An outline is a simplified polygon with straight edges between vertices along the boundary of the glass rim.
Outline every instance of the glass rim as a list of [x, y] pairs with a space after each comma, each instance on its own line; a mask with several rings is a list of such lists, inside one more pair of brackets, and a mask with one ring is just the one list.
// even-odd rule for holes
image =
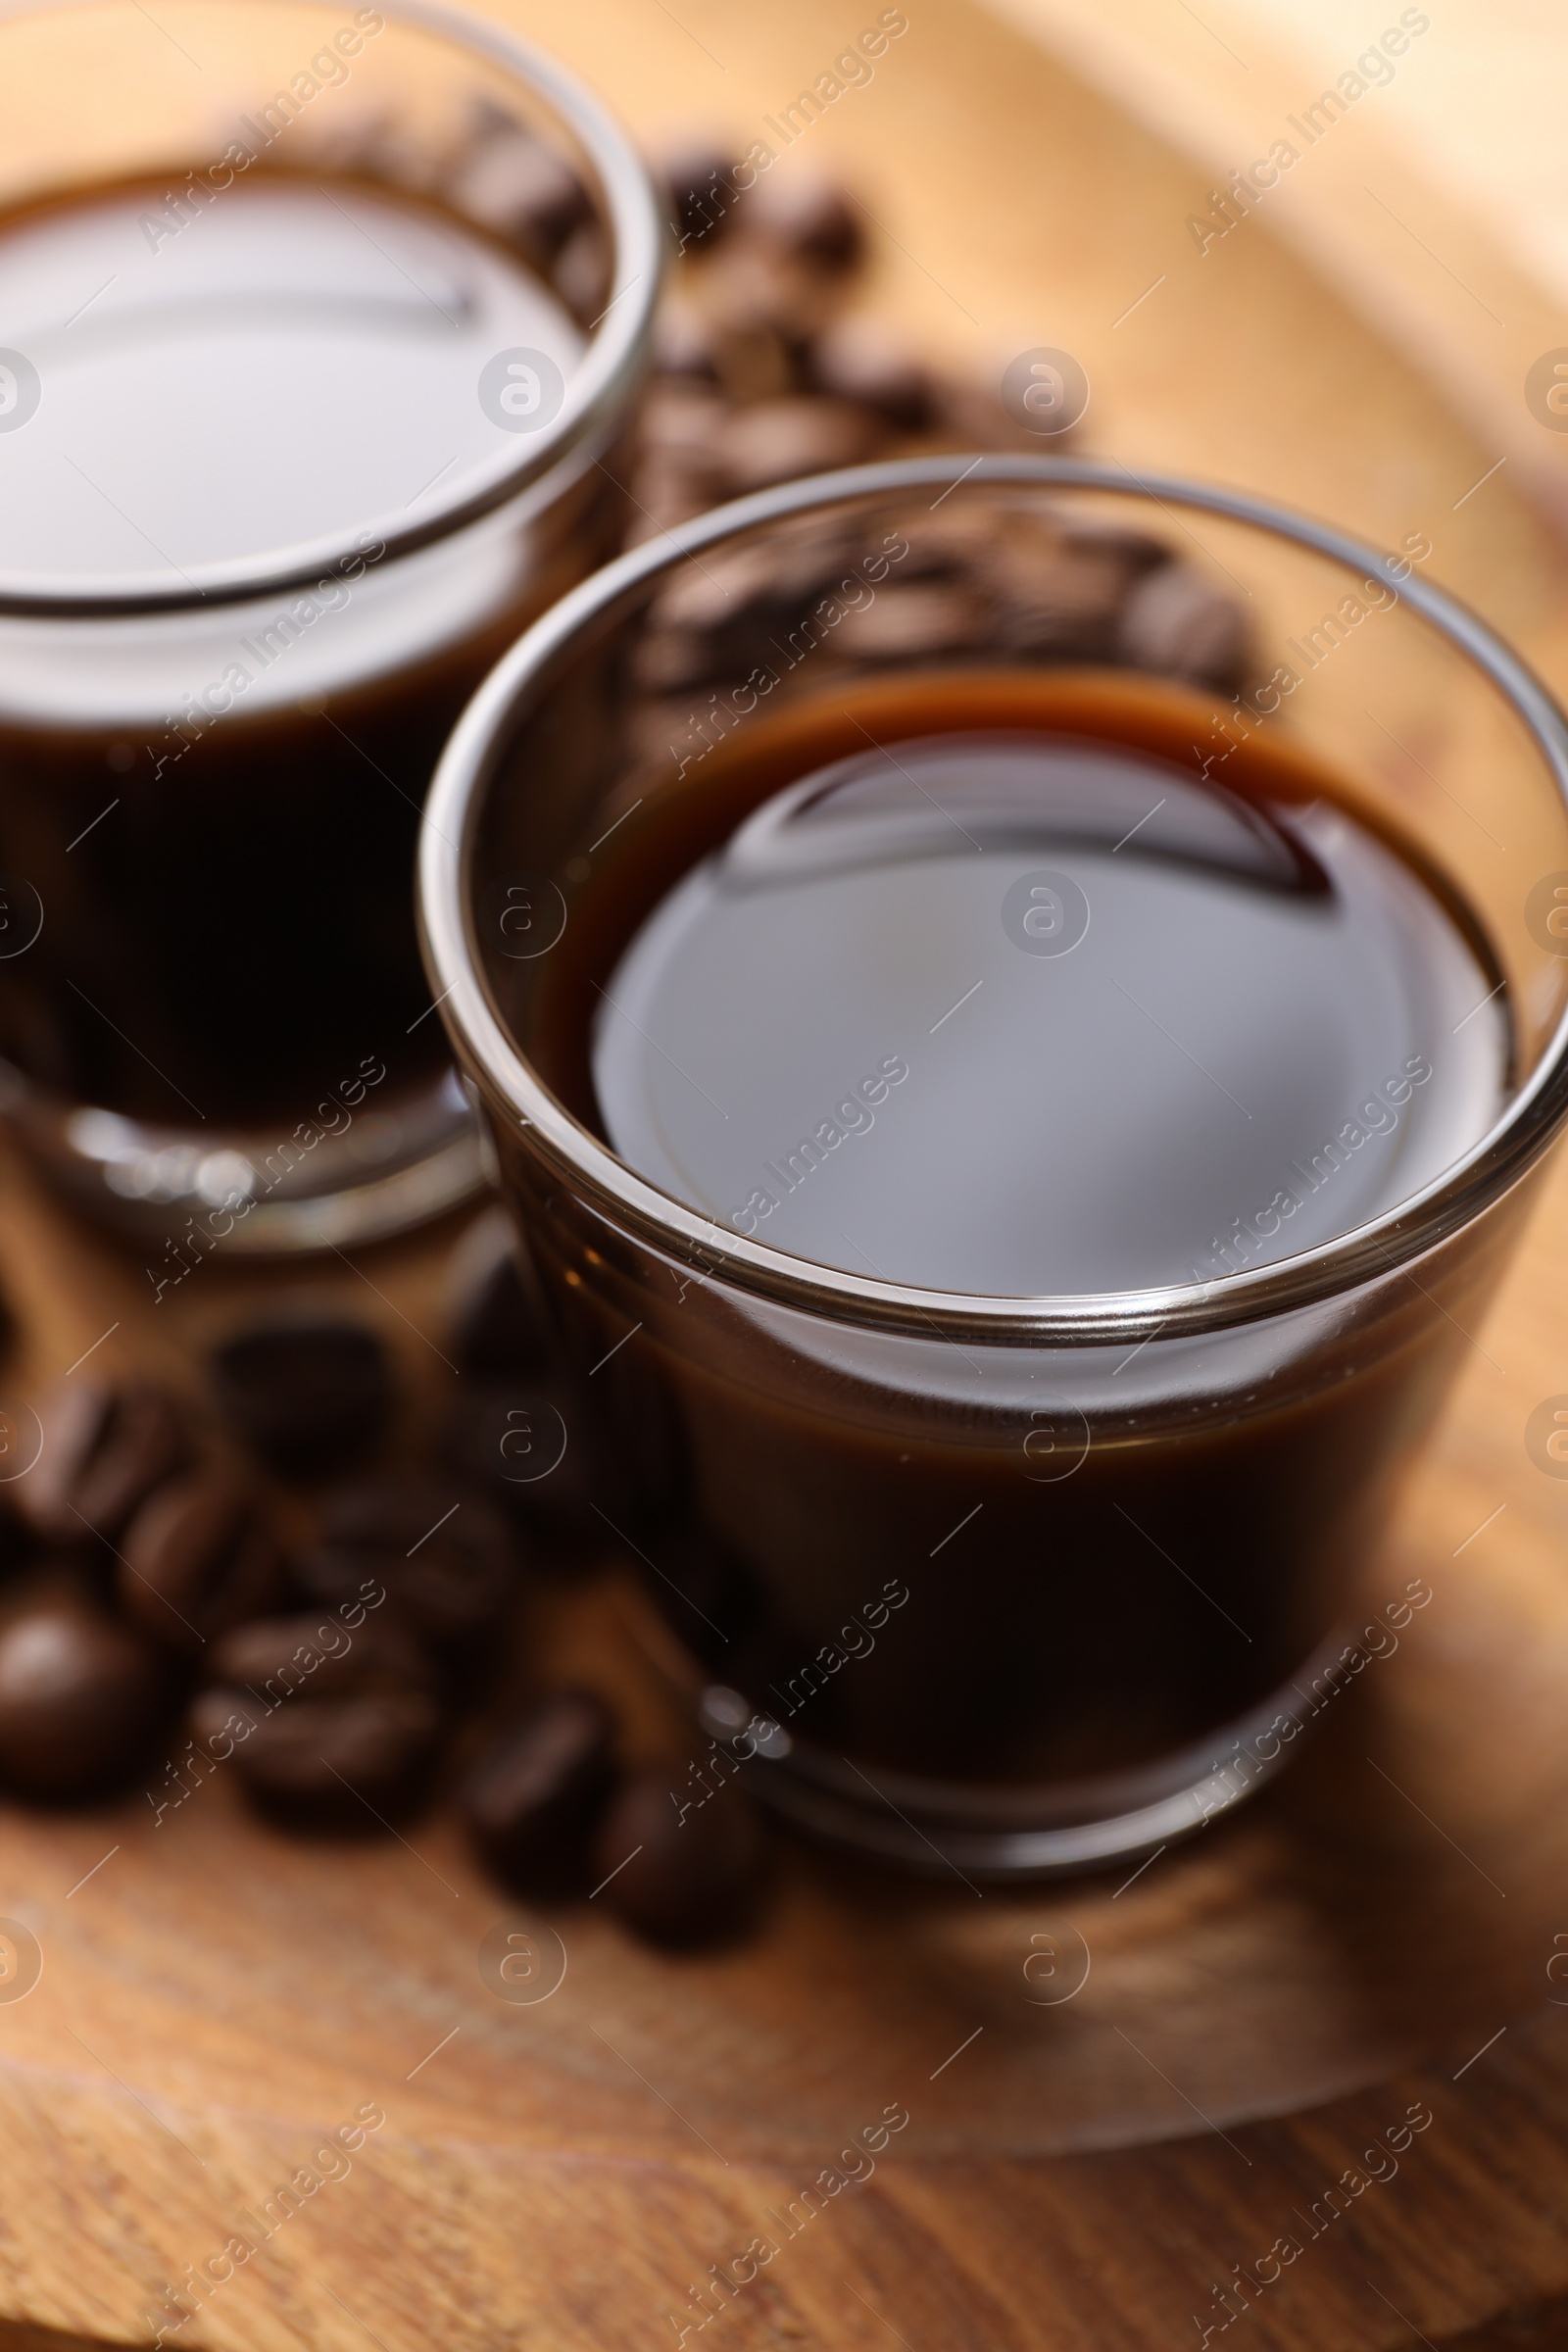
[[[418, 852], [418, 916], [427, 976], [459, 1060], [510, 1128], [520, 1129], [582, 1201], [611, 1224], [736, 1290], [823, 1318], [918, 1337], [1008, 1345], [1089, 1345], [1211, 1333], [1323, 1301], [1400, 1269], [1476, 1220], [1541, 1158], [1568, 1112], [1568, 1008], [1536, 1065], [1484, 1136], [1423, 1189], [1319, 1249], [1207, 1281], [1135, 1291], [1025, 1297], [935, 1291], [832, 1268], [725, 1228], [637, 1174], [544, 1087], [493, 1009], [483, 981], [467, 878], [476, 832], [507, 734], [582, 634], [688, 559], [768, 524], [836, 506], [867, 506], [903, 493], [1001, 486], [1111, 492], [1219, 516], [1265, 531], [1367, 576], [1386, 564], [1378, 551], [1335, 527], [1245, 494], [1098, 461], [990, 454], [893, 461], [797, 480], [727, 504], [630, 550], [570, 591], [509, 649], [469, 702], [447, 744], [428, 793]], [[1455, 598], [1410, 575], [1393, 591], [1479, 668], [1523, 723], [1568, 808], [1568, 722], [1544, 685], [1488, 624]]]
[[[641, 373], [651, 337], [663, 265], [663, 233], [653, 186], [629, 136], [585, 81], [527, 39], [446, 0], [377, 0], [386, 18], [428, 33], [498, 65], [540, 93], [574, 135], [599, 177], [611, 230], [613, 275], [607, 306], [589, 331], [581, 362], [567, 380], [563, 408], [552, 423], [515, 450], [502, 449], [432, 502], [416, 523], [403, 512], [366, 516], [351, 527], [257, 556], [192, 565], [172, 586], [166, 570], [57, 581], [0, 570], [0, 615], [35, 617], [132, 614], [228, 605], [305, 584], [362, 552], [368, 533], [392, 561], [454, 535], [531, 488], [607, 424]], [[0, 0], [0, 24], [120, 4], [124, 0]], [[253, 5], [288, 8], [300, 0], [253, 0]]]

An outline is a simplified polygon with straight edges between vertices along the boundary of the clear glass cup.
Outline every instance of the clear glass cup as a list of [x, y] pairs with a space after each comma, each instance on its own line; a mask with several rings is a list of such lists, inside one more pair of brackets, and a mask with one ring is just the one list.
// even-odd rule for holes
[[[642, 546], [576, 589], [511, 650], [467, 709], [437, 770], [420, 850], [420, 902], [429, 982], [491, 1141], [501, 1189], [578, 1375], [576, 1420], [542, 1437], [538, 1409], [520, 1394], [513, 1420], [546, 1469], [567, 1444], [589, 1450], [604, 1516], [644, 1560], [710, 1736], [732, 1743], [759, 1794], [813, 1833], [914, 1869], [1030, 1875], [1121, 1860], [1192, 1832], [1277, 1770], [1344, 1675], [1344, 1627], [1381, 1519], [1484, 1308], [1568, 1103], [1568, 727], [1540, 684], [1483, 623], [1420, 576], [1424, 539], [1393, 558], [1252, 499], [1102, 465], [1029, 458], [938, 458], [865, 468], [763, 493]], [[1315, 1249], [1155, 1290], [1054, 1297], [956, 1296], [808, 1261], [706, 1217], [636, 1174], [544, 1081], [532, 1058], [574, 901], [603, 840], [676, 777], [700, 738], [637, 699], [653, 600], [722, 577], [738, 551], [784, 574], [811, 529], [871, 550], [916, 535], [934, 510], [979, 531], [1020, 513], [1164, 540], [1195, 575], [1245, 599], [1259, 659], [1250, 687], [1192, 693], [1198, 750], [1272, 728], [1336, 771], [1341, 805], [1387, 821], [1433, 876], [1461, 886], [1512, 1009], [1513, 1058], [1495, 1124], [1405, 1200]], [[974, 660], [973, 647], [839, 659], [828, 627], [797, 659], [780, 652], [762, 708], [772, 714], [857, 680], [897, 686]], [[692, 723], [740, 746], [760, 703], [754, 690], [691, 694]]]
[[[8, 951], [0, 961], [0, 1099], [24, 1147], [79, 1206], [189, 1260], [214, 1248], [282, 1252], [377, 1238], [450, 1206], [480, 1184], [473, 1124], [422, 983], [410, 897], [419, 805], [442, 741], [472, 688], [525, 623], [619, 545], [627, 510], [617, 456], [643, 371], [660, 272], [662, 230], [648, 178], [626, 138], [575, 77], [497, 24], [419, 0], [358, 10], [334, 0], [171, 0], [154, 15], [129, 0], [40, 0], [0, 10], [0, 213], [59, 208], [121, 183], [140, 183], [141, 221], [96, 290], [61, 270], [57, 316], [8, 317], [0, 360], [0, 859]], [[234, 398], [230, 466], [286, 479], [291, 495], [223, 535], [172, 493], [182, 459], [178, 399], [149, 419], [146, 508], [104, 484], [112, 416], [50, 453], [62, 526], [41, 548], [7, 526], [52, 402], [79, 399], [79, 365], [110, 337], [158, 357], [185, 327], [180, 305], [232, 305], [237, 377], [257, 376], [309, 305], [349, 304], [322, 237], [303, 232], [274, 288], [232, 290], [216, 240], [285, 183], [299, 198], [330, 197], [332, 233], [406, 301], [410, 368], [448, 338], [453, 436], [393, 500], [360, 459], [374, 420], [325, 385], [266, 404], [243, 381], [192, 374], [189, 401]], [[520, 268], [561, 348], [558, 380], [488, 345]], [[428, 269], [381, 240], [395, 205], [432, 254]], [[78, 529], [77, 504], [110, 537]]]

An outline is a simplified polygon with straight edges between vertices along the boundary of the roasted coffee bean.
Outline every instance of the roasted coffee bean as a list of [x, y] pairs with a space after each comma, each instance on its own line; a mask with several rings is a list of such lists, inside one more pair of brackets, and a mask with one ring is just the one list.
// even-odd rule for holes
[[683, 570], [657, 599], [650, 615], [650, 633], [638, 671], [639, 682], [662, 693], [711, 680], [746, 677], [752, 668], [788, 666], [814, 639], [800, 632], [804, 618], [822, 597], [842, 587], [847, 598], [865, 598], [865, 581], [853, 575], [859, 551], [839, 534], [817, 531], [782, 533], [765, 548], [744, 550]]
[[172, 1694], [167, 1659], [152, 1643], [72, 1592], [29, 1601], [0, 1627], [0, 1781], [26, 1795], [60, 1798], [86, 1796], [109, 1788], [141, 1761], [154, 1730], [171, 1705]]
[[1246, 621], [1238, 602], [1183, 564], [1170, 563], [1149, 573], [1131, 592], [1123, 611], [1119, 641], [1120, 658], [1130, 666], [1227, 691], [1238, 689], [1245, 675], [1248, 656]]
[[451, 1283], [451, 1326], [454, 1351], [462, 1371], [483, 1378], [504, 1378], [542, 1366], [549, 1357], [549, 1344], [531, 1285], [525, 1286], [519, 1266], [516, 1242], [509, 1219], [500, 1211], [487, 1211], [470, 1229], [453, 1255]]
[[744, 218], [748, 235], [770, 245], [791, 257], [835, 273], [849, 272], [863, 261], [866, 248], [863, 215], [844, 188], [832, 180], [796, 173], [767, 177], [760, 182]]
[[445, 193], [453, 208], [509, 241], [536, 270], [547, 273], [573, 230], [587, 219], [590, 205], [582, 184], [564, 161], [520, 124], [497, 124], [463, 161], [447, 180]]
[[710, 385], [716, 383], [719, 374], [718, 350], [721, 329], [698, 305], [674, 290], [662, 302], [656, 321], [654, 366], [657, 370], [649, 397], [672, 378]]
[[469, 1771], [458, 1799], [461, 1812], [483, 1859], [502, 1882], [523, 1894], [558, 1894], [586, 1889], [589, 1839], [612, 1785], [613, 1723], [602, 1700], [587, 1690], [568, 1689], [550, 1693], [489, 1743]]
[[163, 1481], [184, 1465], [189, 1456], [189, 1439], [178, 1404], [165, 1389], [146, 1382], [112, 1383], [78, 1375], [63, 1384], [40, 1411], [44, 1445], [35, 1466], [16, 1483], [18, 1504], [36, 1531], [48, 1541], [63, 1544], [80, 1544], [94, 1536], [114, 1544], [135, 1507]]
[[990, 609], [986, 601], [958, 582], [909, 580], [878, 589], [875, 599], [849, 610], [833, 633], [833, 649], [843, 660], [881, 662], [933, 658], [982, 648], [989, 641]]
[[1071, 546], [1043, 535], [1004, 537], [990, 555], [989, 582], [998, 602], [996, 641], [1006, 650], [1034, 660], [1112, 662], [1116, 660], [1123, 610], [1132, 584], [1127, 564], [1117, 548], [1081, 542]]
[[729, 228], [739, 195], [731, 178], [729, 159], [718, 150], [703, 145], [676, 152], [663, 159], [661, 173], [670, 206], [669, 224], [679, 250], [694, 246], [709, 247]]
[[597, 221], [590, 220], [581, 223], [566, 239], [551, 270], [552, 282], [563, 301], [578, 323], [588, 328], [597, 322], [610, 297], [612, 278], [612, 249], [606, 233]]
[[715, 450], [731, 489], [739, 494], [801, 476], [854, 465], [874, 455], [885, 433], [881, 420], [861, 404], [820, 396], [801, 396], [760, 403], [736, 412], [723, 426]]
[[932, 421], [935, 396], [930, 372], [899, 339], [873, 321], [854, 317], [831, 324], [812, 345], [808, 361], [814, 389], [872, 409], [890, 424], [904, 431], [920, 431]]
[[571, 1552], [603, 1545], [609, 1540], [606, 1525], [592, 1507], [590, 1466], [582, 1402], [568, 1383], [552, 1374], [471, 1389], [456, 1407], [443, 1436], [442, 1462], [461, 1486], [475, 1487], [514, 1524], [547, 1546]]
[[731, 1782], [701, 1802], [688, 1797], [686, 1765], [674, 1763], [631, 1773], [609, 1804], [593, 1841], [591, 1869], [603, 1887], [599, 1898], [647, 1940], [673, 1948], [691, 1948], [732, 1939], [753, 1921], [764, 1884], [771, 1844], [753, 1803]]
[[470, 1488], [454, 1490], [435, 1481], [414, 1479], [343, 1489], [331, 1495], [324, 1506], [320, 1542], [295, 1564], [296, 1580], [312, 1601], [325, 1608], [352, 1601], [369, 1584], [385, 1590], [387, 1616], [436, 1660], [460, 1667], [502, 1627], [518, 1587], [513, 1535], [495, 1508]]
[[236, 1630], [212, 1646], [207, 1662], [216, 1680], [193, 1702], [190, 1727], [199, 1747], [232, 1756], [235, 1775], [261, 1809], [298, 1826], [339, 1831], [372, 1832], [378, 1821], [406, 1814], [426, 1791], [442, 1735], [442, 1714], [428, 1671], [414, 1645], [396, 1628], [368, 1617], [364, 1601], [353, 1608], [255, 1623]]
[[374, 1333], [353, 1322], [303, 1317], [257, 1325], [238, 1334], [215, 1351], [212, 1361], [215, 1397], [230, 1426], [270, 1467], [286, 1476], [315, 1476], [347, 1463], [370, 1447], [384, 1433], [392, 1412], [393, 1389], [387, 1350]]
[[195, 1657], [207, 1642], [248, 1619], [264, 1616], [278, 1606], [285, 1589], [285, 1563], [278, 1544], [259, 1515], [255, 1499], [243, 1485], [223, 1473], [210, 1470], [165, 1485], [143, 1504], [122, 1536], [117, 1574], [118, 1592], [122, 1611], [165, 1648]]
[[[730, 241], [693, 276], [693, 292], [728, 341], [733, 337], [743, 353], [756, 337], [772, 337], [792, 381], [803, 367], [810, 343], [838, 318], [847, 296], [846, 280], [801, 257], [747, 237]], [[727, 387], [743, 398], [759, 396], [744, 379], [731, 382], [727, 366], [723, 370]]]

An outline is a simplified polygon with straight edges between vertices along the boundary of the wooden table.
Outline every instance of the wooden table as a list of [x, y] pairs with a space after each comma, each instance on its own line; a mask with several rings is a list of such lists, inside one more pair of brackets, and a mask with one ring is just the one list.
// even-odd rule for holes
[[[37, 1938], [43, 1973], [26, 1998], [0, 2002], [0, 2346], [146, 2341], [177, 2316], [165, 2291], [205, 2273], [175, 2343], [243, 2347], [600, 2347], [661, 2343], [1097, 2352], [1221, 2339], [1291, 2348], [1550, 2345], [1568, 2327], [1568, 1584], [1562, 1554], [1567, 1491], [1525, 1454], [1527, 1414], [1568, 1383], [1568, 1161], [1365, 1578], [1369, 1607], [1425, 1576], [1434, 1599], [1333, 1707], [1296, 1770], [1237, 1817], [1137, 1874], [1018, 1892], [871, 1877], [797, 1852], [764, 1936], [734, 1954], [677, 1961], [636, 1947], [591, 1906], [545, 1919], [512, 1911], [474, 1872], [446, 1820], [351, 1850], [293, 1843], [255, 1826], [219, 1774], [160, 1820], [143, 1795], [88, 1818], [0, 1814], [0, 1914]], [[1507, 469], [1466, 500], [1494, 456], [1422, 373], [1262, 224], [1206, 273], [1180, 250], [1198, 170], [998, 19], [949, 0], [920, 8], [876, 74], [810, 131], [810, 160], [855, 175], [883, 227], [878, 298], [936, 353], [988, 366], [1042, 341], [1077, 352], [1094, 378], [1093, 446], [1267, 490], [1388, 543], [1425, 528], [1442, 575], [1568, 682], [1568, 613], [1558, 546]], [[530, 2], [496, 11], [564, 52], [644, 130], [715, 122], [738, 142], [830, 61], [851, 24], [823, 0], [765, 14], [726, 0], [608, 0], [570, 17]], [[160, 1361], [173, 1376], [280, 1278], [215, 1260], [155, 1310], [141, 1263], [70, 1222], [8, 1172], [0, 1278], [20, 1320], [4, 1386], [24, 1397], [101, 1339], [97, 1362]], [[440, 1321], [453, 1227], [301, 1277], [384, 1329], [418, 1398], [451, 1393]], [[552, 1611], [540, 1647], [615, 1687], [652, 1740], [658, 1725], [630, 1585], [611, 1562], [601, 1583]], [[514, 1927], [549, 1949], [553, 1923], [566, 1971], [547, 1999], [500, 1998], [479, 1947]], [[760, 2239], [747, 2285], [691, 2297]], [[847, 2148], [888, 2112], [908, 2121], [852, 2166]], [[352, 2153], [319, 2158], [330, 2132], [378, 2117]]]

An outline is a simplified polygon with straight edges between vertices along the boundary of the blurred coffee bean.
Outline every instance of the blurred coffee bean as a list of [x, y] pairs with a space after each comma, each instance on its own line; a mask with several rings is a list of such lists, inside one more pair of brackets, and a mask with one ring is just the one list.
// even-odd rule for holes
[[1120, 550], [1112, 545], [1067, 544], [1053, 534], [1016, 532], [1003, 537], [990, 554], [989, 580], [998, 602], [997, 642], [1008, 651], [1035, 660], [1112, 662], [1117, 658], [1121, 622], [1133, 576]]
[[603, 1701], [587, 1690], [568, 1689], [550, 1693], [489, 1742], [472, 1767], [459, 1794], [459, 1809], [481, 1855], [500, 1881], [523, 1894], [559, 1894], [586, 1889], [589, 1839], [612, 1785], [613, 1723]]
[[835, 529], [825, 532], [819, 527], [780, 533], [765, 547], [716, 555], [679, 572], [656, 598], [636, 675], [643, 688], [664, 693], [704, 682], [746, 677], [755, 666], [773, 672], [788, 667], [811, 640], [797, 633], [810, 607], [839, 587], [854, 597], [864, 597], [864, 581], [853, 576], [861, 548]]
[[72, 1593], [26, 1603], [0, 1627], [0, 1782], [26, 1795], [57, 1798], [81, 1797], [108, 1789], [139, 1762], [172, 1696], [167, 1659], [149, 1641]]
[[117, 1573], [118, 1595], [123, 1612], [164, 1647], [195, 1657], [207, 1642], [248, 1619], [264, 1616], [279, 1604], [285, 1588], [285, 1565], [280, 1548], [260, 1516], [253, 1495], [226, 1473], [208, 1470], [165, 1485], [136, 1512], [122, 1538]]
[[664, 296], [656, 318], [654, 360], [656, 377], [650, 387], [650, 398], [670, 377], [710, 385], [717, 381], [719, 329], [701, 308], [676, 289]]
[[1129, 597], [1122, 614], [1118, 648], [1122, 662], [1133, 667], [1230, 692], [1239, 688], [1245, 677], [1248, 656], [1247, 626], [1240, 604], [1183, 564], [1169, 563], [1141, 579]]
[[256, 1325], [235, 1335], [213, 1353], [214, 1397], [229, 1426], [268, 1465], [283, 1476], [315, 1476], [345, 1464], [371, 1447], [385, 1433], [393, 1407], [392, 1376], [387, 1352], [378, 1336], [356, 1322], [303, 1317]]
[[442, 1714], [429, 1672], [415, 1647], [396, 1628], [350, 1610], [263, 1621], [237, 1629], [211, 1646], [206, 1662], [215, 1680], [193, 1702], [190, 1721], [196, 1742], [231, 1761], [236, 1777], [259, 1807], [279, 1819], [309, 1829], [368, 1833], [381, 1821], [406, 1815], [426, 1792], [442, 1736]]
[[579, 324], [588, 328], [597, 323], [610, 297], [612, 268], [611, 242], [598, 222], [589, 219], [573, 229], [564, 244], [552, 268], [551, 278], [558, 294]]
[[573, 230], [587, 219], [591, 207], [582, 183], [564, 161], [520, 124], [497, 123], [447, 178], [444, 194], [456, 210], [509, 241], [541, 274], [547, 274]]
[[549, 1358], [549, 1343], [536, 1302], [522, 1280], [513, 1227], [504, 1212], [491, 1210], [477, 1220], [454, 1251], [451, 1275], [451, 1328], [454, 1352], [462, 1371], [483, 1378], [504, 1378], [539, 1367]]
[[670, 209], [670, 223], [678, 248], [709, 247], [728, 229], [739, 195], [730, 176], [730, 160], [721, 152], [706, 145], [695, 145], [666, 155], [658, 173], [667, 193]]
[[858, 464], [876, 453], [885, 432], [881, 421], [864, 405], [823, 396], [805, 395], [759, 403], [736, 412], [724, 425], [717, 441], [717, 456], [731, 489], [741, 494], [804, 475]]
[[930, 423], [935, 410], [931, 373], [897, 337], [874, 321], [853, 317], [828, 326], [811, 347], [808, 360], [814, 389], [861, 405], [878, 413], [888, 423], [904, 431], [920, 431]]
[[371, 1583], [385, 1590], [387, 1618], [443, 1665], [461, 1666], [503, 1626], [518, 1586], [514, 1537], [496, 1509], [470, 1488], [454, 1489], [431, 1479], [408, 1479], [342, 1489], [326, 1499], [319, 1543], [295, 1563], [295, 1580], [313, 1602], [327, 1608], [351, 1600]]
[[627, 1925], [650, 1941], [672, 1948], [693, 1948], [731, 1939], [752, 1924], [767, 1875], [770, 1841], [756, 1808], [732, 1782], [702, 1802], [672, 1793], [687, 1783], [686, 1765], [675, 1762], [630, 1774], [607, 1807], [593, 1841], [591, 1868], [603, 1890], [598, 1897]]
[[843, 660], [878, 662], [930, 659], [981, 649], [990, 639], [990, 608], [978, 594], [957, 582], [910, 580], [878, 588], [875, 599], [849, 611], [833, 633], [833, 649]]
[[[798, 255], [746, 236], [729, 241], [697, 274], [693, 291], [739, 353], [755, 345], [754, 356], [764, 347], [758, 339], [771, 337], [793, 379], [809, 345], [840, 315], [848, 296], [848, 280]], [[730, 384], [725, 368], [726, 387], [742, 398], [756, 396], [745, 381]]]
[[40, 1411], [44, 1445], [35, 1466], [16, 1484], [18, 1505], [40, 1536], [59, 1544], [78, 1544], [94, 1535], [114, 1544], [136, 1505], [189, 1459], [189, 1440], [179, 1405], [169, 1392], [147, 1381], [113, 1383], [79, 1375], [61, 1385]]
[[744, 217], [747, 233], [791, 257], [832, 273], [848, 273], [865, 258], [866, 242], [862, 213], [839, 182], [799, 172], [787, 172], [763, 177], [750, 197]]
[[455, 1408], [442, 1439], [442, 1463], [461, 1486], [475, 1488], [517, 1527], [544, 1544], [571, 1552], [605, 1544], [608, 1530], [592, 1508], [590, 1462], [581, 1401], [569, 1383], [555, 1374], [524, 1376], [511, 1382], [471, 1387]]

